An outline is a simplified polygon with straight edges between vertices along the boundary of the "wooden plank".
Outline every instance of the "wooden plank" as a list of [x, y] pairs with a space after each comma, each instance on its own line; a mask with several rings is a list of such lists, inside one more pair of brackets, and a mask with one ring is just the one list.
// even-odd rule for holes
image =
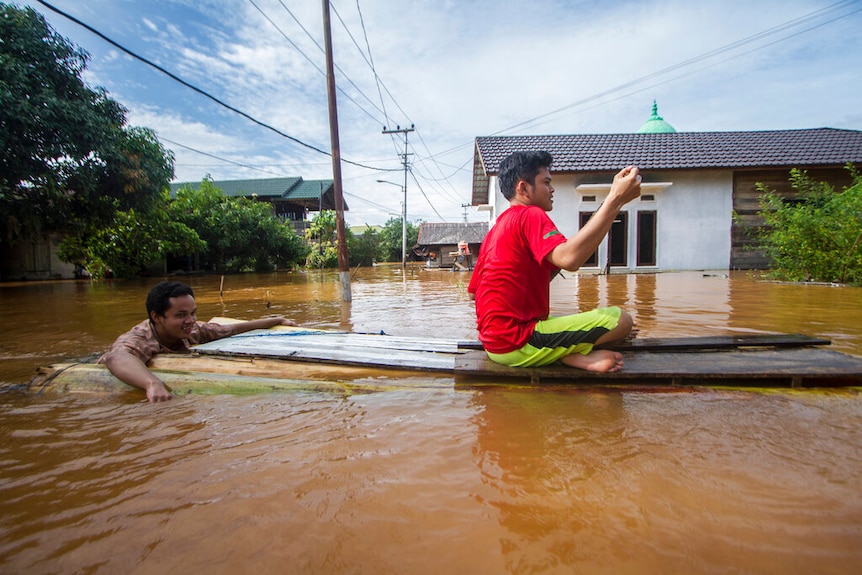
[[[378, 366], [364, 366], [312, 361], [288, 361], [278, 358], [267, 358], [251, 356], [199, 355], [193, 354], [159, 354], [152, 359], [149, 365], [151, 369], [157, 370], [214, 373], [276, 378], [312, 379], [328, 381], [345, 381], [357, 379], [377, 379], [382, 377], [406, 379], [417, 377], [417, 373], [421, 373], [420, 377], [427, 378], [429, 374], [410, 368], [387, 368], [383, 370]], [[440, 371], [436, 376], [445, 377], [452, 374]]]
[[538, 368], [513, 368], [493, 363], [484, 352], [472, 351], [456, 359], [455, 376], [521, 377], [537, 381], [544, 379], [570, 381], [574, 383], [599, 382], [611, 383], [629, 380], [688, 380], [793, 379], [811, 380], [831, 378], [848, 378], [862, 384], [862, 358], [819, 348], [799, 348], [795, 349], [758, 349], [730, 351], [678, 352], [623, 352], [624, 367], [620, 372], [600, 374], [575, 369], [559, 364]]
[[[540, 377], [563, 378], [583, 376], [586, 372], [579, 372], [575, 375], [566, 367], [541, 368], [539, 372], [500, 366], [488, 360], [484, 352], [464, 347], [464, 342], [431, 338], [425, 339], [372, 334], [303, 332], [286, 333], [266, 330], [252, 332], [196, 346], [194, 350], [202, 355], [270, 358], [317, 362], [350, 366], [359, 366], [426, 371], [450, 371], [462, 374], [492, 375], [503, 374], [512, 377]], [[794, 334], [769, 334], [765, 335], [737, 335], [682, 338], [655, 338], [635, 340], [617, 348], [627, 353], [626, 370], [617, 378], [636, 377], [735, 377], [743, 374], [750, 377], [767, 377], [746, 360], [740, 371], [724, 370], [729, 356], [722, 356], [722, 361], [701, 352], [750, 348], [761, 349], [792, 349], [806, 346], [830, 344], [829, 340]], [[694, 362], [677, 357], [651, 358], [660, 352], [664, 354], [700, 352]], [[785, 377], [779, 368], [767, 362], [760, 364], [766, 372]], [[663, 365], [657, 372], [648, 365]], [[711, 362], [716, 364], [713, 368], [704, 370]], [[803, 373], [808, 378], [810, 370]]]
[[288, 332], [264, 330], [256, 330], [198, 346], [194, 349], [206, 350], [233, 346], [232, 342], [244, 342], [236, 345], [247, 345], [247, 340], [253, 340], [254, 344], [289, 347], [310, 345], [319, 347], [332, 346], [389, 350], [394, 349], [398, 350], [451, 353], [459, 353], [459, 341], [454, 339], [432, 338], [416, 338], [378, 334], [347, 333], [337, 332], [326, 333], [308, 332]]
[[[249, 337], [301, 337], [309, 341], [319, 340], [324, 343], [327, 338], [339, 337], [350, 346], [455, 353], [457, 349], [468, 350], [483, 350], [483, 345], [477, 340], [467, 340], [432, 338], [423, 338], [350, 332], [334, 330], [311, 329], [300, 327], [280, 326], [269, 330], [257, 330], [234, 336], [230, 339]], [[686, 349], [726, 349], [751, 346], [764, 347], [796, 347], [816, 345], [831, 345], [831, 340], [798, 334], [760, 334], [704, 336], [700, 337], [636, 338], [629, 342], [615, 346], [615, 350], [667, 350], [674, 351]], [[219, 323], [232, 323], [239, 321], [229, 318], [217, 317], [210, 320]]]
[[[327, 336], [300, 336], [283, 338], [270, 336], [252, 337], [233, 337], [195, 346], [194, 351], [203, 354], [266, 357], [295, 360], [327, 362], [349, 365], [356, 365], [414, 369], [424, 371], [452, 371], [454, 367], [454, 356], [465, 352], [458, 350], [454, 343], [448, 347], [454, 349], [454, 353], [421, 351], [410, 349], [394, 349], [383, 346], [379, 340], [373, 345], [367, 345], [367, 338], [340, 338]], [[383, 340], [387, 336], [366, 336]]]
[[[831, 345], [831, 340], [797, 334], [759, 334], [755, 335], [733, 335], [663, 338], [636, 338], [631, 341], [612, 347], [619, 351], [641, 350], [654, 352], [665, 351], [695, 350], [730, 349], [742, 347], [778, 347], [783, 348], [822, 345]], [[468, 340], [459, 342], [461, 349], [483, 349], [481, 342], [474, 340]]]
[[[261, 393], [299, 391], [348, 393], [382, 391], [397, 389], [421, 389], [447, 387], [451, 389], [451, 379], [437, 378], [426, 378], [416, 381], [369, 378], [355, 381], [302, 379], [279, 377], [266, 377], [192, 371], [177, 371], [157, 370], [159, 378], [165, 383], [175, 396], [194, 394], [230, 394], [234, 395]], [[29, 391], [36, 394], [64, 392], [91, 393], [131, 393], [143, 395], [141, 391], [123, 383], [109, 372], [105, 366], [100, 364], [57, 364], [41, 370], [40, 374], [32, 380], [28, 386]]]
[[756, 335], [733, 335], [669, 338], [652, 338], [636, 339], [612, 348], [619, 351], [664, 351], [729, 349], [745, 347], [767, 347], [786, 348], [825, 345], [831, 345], [831, 340], [797, 334], [760, 334]]
[[[368, 368], [356, 368], [359, 377], [328, 377], [324, 374], [311, 374], [292, 368], [299, 363], [280, 360], [264, 360], [261, 365], [244, 365], [250, 360], [246, 357], [241, 366], [210, 366], [214, 372], [196, 361], [231, 363], [229, 358], [213, 358], [191, 355], [173, 355], [180, 369], [153, 369], [177, 393], [255, 393], [285, 390], [332, 391], [381, 391], [395, 389], [484, 385], [483, 376], [493, 385], [533, 385], [542, 383], [572, 385], [620, 386], [630, 389], [664, 389], [668, 386], [720, 386], [795, 387], [829, 385], [862, 386], [862, 358], [819, 348], [804, 349], [650, 353], [646, 352], [625, 352], [625, 370], [610, 374], [597, 374], [557, 365], [540, 368], [511, 368], [492, 363], [484, 352], [472, 351], [459, 356], [454, 370], [447, 375], [415, 378], [401, 372], [381, 371], [369, 377]], [[50, 391], [101, 392], [132, 391], [131, 387], [121, 383], [102, 365], [92, 364], [61, 365], [44, 368], [28, 387], [29, 391], [39, 393]], [[310, 380], [302, 375], [314, 375]]]

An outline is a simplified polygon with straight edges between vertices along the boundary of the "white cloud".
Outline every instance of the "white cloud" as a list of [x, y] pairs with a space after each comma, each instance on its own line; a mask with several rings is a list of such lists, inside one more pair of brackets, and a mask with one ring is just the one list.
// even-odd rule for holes
[[146, 18], [142, 18], [141, 22], [142, 21], [146, 27], [155, 32], [159, 30], [155, 23], [153, 23], [150, 19]]

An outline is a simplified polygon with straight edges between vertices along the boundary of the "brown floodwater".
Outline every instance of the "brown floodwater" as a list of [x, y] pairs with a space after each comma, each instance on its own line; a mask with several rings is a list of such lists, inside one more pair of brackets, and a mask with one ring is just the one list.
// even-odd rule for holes
[[[20, 389], [40, 365], [91, 357], [103, 351], [117, 335], [145, 317], [143, 302], [154, 280], [0, 284], [0, 395], [0, 573], [395, 573], [854, 573], [862, 562], [862, 397], [857, 390], [685, 390], [656, 392], [479, 383], [429, 375], [382, 387], [379, 392], [302, 391], [252, 395], [190, 395], [162, 404], [147, 404], [136, 389], [114, 394], [23, 393]], [[600, 276], [569, 274], [552, 285], [552, 313], [619, 304], [633, 312], [642, 337], [787, 332], [830, 337], [836, 350], [862, 356], [862, 288], [758, 282], [745, 273], [686, 273]], [[357, 270], [352, 281], [353, 303], [342, 305], [337, 274], [313, 272], [225, 277], [222, 296], [217, 275], [183, 278], [195, 288], [200, 317], [226, 316], [250, 319], [275, 312], [310, 326], [427, 337], [476, 338], [473, 310], [465, 289], [469, 274], [380, 267]]]

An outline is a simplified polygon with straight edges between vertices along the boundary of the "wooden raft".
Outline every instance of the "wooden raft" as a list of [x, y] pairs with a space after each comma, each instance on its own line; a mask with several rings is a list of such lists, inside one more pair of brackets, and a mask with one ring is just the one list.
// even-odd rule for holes
[[193, 350], [203, 355], [254, 357], [355, 366], [434, 372], [449, 372], [457, 378], [492, 378], [496, 380], [529, 380], [533, 383], [548, 381], [559, 383], [616, 385], [710, 385], [811, 386], [862, 385], [862, 358], [816, 347], [830, 344], [829, 340], [792, 334], [639, 339], [617, 348], [623, 353], [625, 366], [622, 371], [609, 374], [596, 374], [557, 364], [540, 368], [511, 368], [491, 362], [477, 342], [332, 332], [287, 332], [261, 330], [197, 346]]

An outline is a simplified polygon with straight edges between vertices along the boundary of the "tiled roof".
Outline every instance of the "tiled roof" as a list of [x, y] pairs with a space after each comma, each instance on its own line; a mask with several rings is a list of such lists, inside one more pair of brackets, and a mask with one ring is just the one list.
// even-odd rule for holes
[[552, 171], [616, 171], [628, 165], [638, 166], [642, 170], [675, 169], [722, 169], [780, 167], [839, 166], [848, 162], [862, 163], [862, 131], [819, 128], [814, 129], [741, 132], [699, 132], [600, 134], [480, 137], [476, 139], [477, 163], [484, 167], [485, 174], [496, 173], [501, 160], [514, 151], [525, 150], [546, 150], [554, 156]]

